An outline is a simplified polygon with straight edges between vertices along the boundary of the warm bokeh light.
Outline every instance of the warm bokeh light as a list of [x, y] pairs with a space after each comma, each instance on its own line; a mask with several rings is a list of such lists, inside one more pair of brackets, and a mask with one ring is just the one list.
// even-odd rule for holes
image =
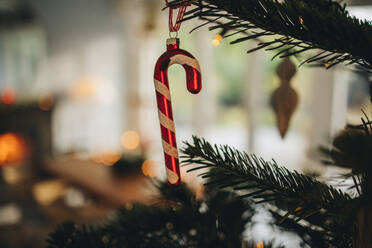
[[256, 246], [256, 248], [264, 248], [264, 243], [262, 242], [258, 242]]
[[79, 79], [71, 89], [70, 92], [70, 96], [73, 98], [86, 100], [90, 100], [96, 97], [97, 93], [97, 81], [95, 78], [86, 76]]
[[213, 40], [212, 41], [212, 45], [216, 47], [220, 45], [221, 42], [223, 37], [219, 34], [216, 34]]
[[13, 88], [9, 86], [7, 86], [2, 90], [1, 95], [1, 100], [3, 104], [8, 104], [6, 105], [12, 104], [15, 100], [15, 92]]
[[12, 163], [12, 164], [20, 162], [24, 157], [26, 152], [26, 148], [24, 139], [20, 136], [16, 134], [12, 133], [8, 133], [0, 135], [0, 166], [3, 165]]
[[46, 93], [42, 95], [41, 95], [38, 100], [38, 104], [39, 108], [45, 111], [47, 111], [51, 109], [54, 103], [54, 99], [52, 94]]
[[132, 150], [137, 148], [139, 146], [140, 142], [140, 137], [138, 133], [134, 131], [127, 131], [123, 133], [121, 141], [123, 147], [128, 150]]
[[22, 178], [22, 176], [18, 168], [12, 167], [5, 167], [2, 171], [4, 181], [11, 185], [16, 184], [20, 182]]
[[121, 157], [121, 153], [117, 152], [113, 152], [109, 151], [101, 154], [93, 154], [91, 157], [92, 161], [97, 162], [95, 163], [100, 163], [105, 165], [110, 166], [114, 165]]
[[32, 188], [32, 192], [34, 197], [36, 201], [42, 205], [47, 206], [49, 205], [59, 198], [64, 195], [66, 190], [65, 183], [61, 180], [50, 180], [48, 181], [42, 181], [35, 184]]
[[157, 176], [157, 167], [154, 161], [150, 160], [145, 160], [143, 164], [142, 165], [142, 173], [146, 176], [153, 178]]

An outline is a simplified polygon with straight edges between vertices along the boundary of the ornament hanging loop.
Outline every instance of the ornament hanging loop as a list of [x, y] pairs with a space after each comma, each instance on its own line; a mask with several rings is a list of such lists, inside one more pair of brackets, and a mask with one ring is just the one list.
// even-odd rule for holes
[[[187, 6], [189, 6], [192, 4], [186, 0], [184, 0], [177, 5], [171, 6], [169, 6], [169, 28], [170, 36], [172, 39], [171, 33], [173, 32], [178, 32], [178, 29], [179, 31], [181, 25], [180, 21], [182, 20], [186, 10]], [[174, 23], [173, 25], [173, 10], [175, 9], [179, 9], [178, 12], [175, 25]], [[168, 6], [168, 0], [165, 0], [165, 1]], [[175, 34], [177, 35], [173, 38], [176, 38], [178, 34], [178, 33]]]
[[172, 31], [174, 32], [170, 31], [169, 32], [169, 38], [178, 38], [178, 31]]

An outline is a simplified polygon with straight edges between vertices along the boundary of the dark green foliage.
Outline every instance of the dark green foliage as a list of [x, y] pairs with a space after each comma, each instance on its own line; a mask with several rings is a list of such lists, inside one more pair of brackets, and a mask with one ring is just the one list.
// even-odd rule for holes
[[[334, 139], [332, 145], [331, 149], [321, 149], [325, 154], [329, 156], [325, 163], [329, 165], [334, 165], [352, 170], [351, 172], [345, 175], [345, 179], [352, 179], [354, 183], [350, 188], [355, 189], [358, 194], [358, 197], [354, 205], [354, 212], [365, 211], [362, 209], [367, 209], [367, 212], [370, 212], [372, 203], [372, 160], [370, 154], [372, 150], [372, 125], [366, 114], [365, 116], [366, 120], [362, 118], [363, 124], [358, 126], [349, 126]], [[363, 231], [364, 225], [360, 223], [359, 219], [358, 228]], [[353, 215], [361, 215], [359, 213]]]
[[[229, 188], [241, 192], [241, 197], [250, 197], [257, 203], [268, 203], [275, 208], [278, 224], [284, 227], [293, 226], [292, 230], [298, 230], [299, 234], [307, 233], [307, 236], [301, 235], [308, 244], [316, 242], [319, 247], [351, 247], [352, 235], [355, 225], [353, 218], [360, 199], [355, 199], [340, 190], [319, 181], [312, 177], [303, 175], [296, 171], [292, 172], [283, 167], [279, 167], [275, 161], [269, 162], [255, 156], [241, 152], [227, 146], [213, 146], [205, 140], [193, 137], [193, 144], [185, 142], [186, 146], [183, 150], [183, 164], [198, 164], [188, 171], [210, 168], [212, 169], [202, 173], [201, 176], [208, 179], [207, 185], [223, 188]], [[280, 209], [284, 213], [278, 215]]]
[[208, 184], [217, 184], [223, 187], [232, 187], [238, 190], [245, 190], [258, 189], [256, 193], [247, 195], [252, 196], [257, 199], [265, 199], [268, 201], [280, 201], [284, 199], [289, 208], [305, 207], [309, 204], [315, 204], [320, 208], [328, 209], [343, 205], [351, 199], [349, 195], [332, 187], [320, 182], [309, 176], [302, 175], [296, 171], [292, 172], [283, 167], [279, 167], [275, 161], [269, 162], [265, 161], [261, 158], [241, 152], [227, 146], [213, 146], [203, 139], [193, 136], [193, 144], [186, 142], [186, 147], [181, 151], [185, 154], [183, 164], [195, 163], [201, 165], [188, 171], [202, 168], [217, 167], [217, 170], [212, 170], [202, 174], [203, 179], [213, 177]]
[[[345, 5], [341, 5], [339, 1], [325, 0], [288, 0], [284, 1], [268, 0], [191, 0], [190, 2], [198, 7], [186, 13], [184, 21], [194, 18], [199, 18], [207, 21], [201, 25], [212, 24], [209, 29], [213, 30], [220, 29], [225, 38], [239, 33], [243, 36], [231, 41], [232, 44], [258, 38], [262, 39], [255, 48], [248, 52], [252, 52], [261, 49], [278, 51], [274, 57], [285, 57], [315, 50], [315, 53], [302, 62], [305, 63], [319, 63], [328, 68], [343, 62], [350, 64], [355, 64], [370, 72], [372, 71], [372, 55], [370, 51], [372, 44], [372, 25], [367, 21], [351, 17], [345, 9]], [[178, 4], [182, 0], [174, 0], [169, 3], [170, 6]]]
[[103, 238], [103, 232], [92, 227], [89, 227], [85, 225], [78, 226], [78, 225], [72, 222], [67, 222], [61, 225], [60, 225], [55, 229], [53, 233], [51, 233], [47, 241], [49, 243], [48, 248], [61, 247], [77, 248], [84, 247], [98, 248], [98, 247], [102, 248], [109, 247]]
[[157, 185], [161, 195], [156, 205], [150, 206], [136, 204], [131, 208], [122, 208], [115, 219], [103, 226], [91, 227], [93, 226], [80, 225], [69, 222], [59, 226], [48, 238], [48, 248], [76, 248], [80, 247], [101, 248], [149, 247], [153, 248], [180, 247], [241, 247], [244, 227], [250, 220], [254, 211], [251, 207], [250, 203], [234, 196], [233, 193], [209, 189], [204, 200], [198, 200], [192, 192], [184, 185], [177, 187], [170, 187], [165, 183]]
[[334, 165], [345, 168], [352, 169], [353, 174], [359, 175], [367, 173], [372, 175], [372, 159], [371, 155], [372, 145], [372, 122], [367, 122], [362, 119], [365, 124], [358, 126], [349, 126], [338, 135], [334, 139], [332, 143], [332, 150], [322, 149], [329, 157], [331, 159], [326, 161], [327, 164]]
[[141, 156], [135, 156], [123, 155], [111, 168], [113, 171], [114, 175], [116, 175], [121, 176], [119, 175], [127, 176], [128, 174], [135, 173], [140, 173], [142, 168], [142, 165], [145, 160], [145, 157]]

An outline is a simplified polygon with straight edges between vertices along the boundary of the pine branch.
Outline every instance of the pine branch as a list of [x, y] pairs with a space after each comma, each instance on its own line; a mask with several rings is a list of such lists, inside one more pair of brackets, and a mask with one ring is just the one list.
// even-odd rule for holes
[[186, 147], [182, 151], [183, 164], [197, 164], [198, 166], [187, 171], [209, 168], [213, 168], [212, 170], [202, 173], [202, 178], [209, 178], [208, 185], [214, 185], [223, 188], [229, 187], [241, 191], [246, 191], [241, 197], [249, 197], [254, 199], [257, 203], [268, 202], [275, 205], [279, 208], [288, 212], [286, 218], [292, 216], [298, 221], [303, 220], [312, 221], [312, 216], [316, 215], [324, 221], [327, 216], [338, 216], [342, 217], [346, 212], [350, 212], [349, 207], [353, 200], [351, 196], [331, 186], [320, 182], [309, 176], [302, 175], [296, 171], [292, 172], [283, 167], [279, 167], [275, 161], [269, 162], [255, 156], [247, 154], [226, 146], [213, 146], [203, 139], [193, 136], [193, 144], [185, 142]]
[[[268, 0], [193, 0], [189, 1], [198, 7], [186, 13], [183, 22], [194, 18], [199, 18], [209, 23], [216, 23], [210, 29], [220, 29], [226, 37], [230, 31], [244, 31], [243, 36], [231, 42], [236, 43], [258, 38], [268, 37], [270, 41], [262, 41], [258, 44], [256, 49], [252, 49], [250, 52], [261, 49], [270, 50], [277, 49], [277, 56], [284, 57], [291, 55], [306, 53], [311, 50], [321, 51], [310, 56], [302, 63], [317, 63], [329, 68], [341, 63], [354, 64], [371, 73], [372, 69], [372, 55], [370, 51], [372, 46], [372, 25], [366, 20], [360, 20], [351, 16], [345, 9], [346, 5], [341, 5], [338, 1], [326, 0], [288, 0], [284, 1]], [[178, 5], [182, 0], [169, 1], [169, 6]], [[220, 18], [225, 19], [223, 23]]]
[[363, 124], [354, 126], [349, 125], [333, 139], [332, 145], [330, 149], [322, 147], [321, 150], [327, 157], [323, 162], [327, 165], [333, 165], [344, 168], [351, 169], [351, 172], [345, 175], [345, 178], [349, 178], [353, 180], [354, 184], [351, 188], [355, 188], [357, 192], [360, 196], [365, 198], [369, 201], [369, 197], [372, 193], [372, 188], [369, 184], [372, 177], [372, 171], [371, 167], [372, 161], [370, 154], [372, 146], [372, 123], [365, 113], [365, 117], [361, 119]]
[[[306, 244], [310, 247], [324, 248], [328, 248], [332, 247], [336, 248], [348, 248], [352, 247], [351, 239], [350, 235], [353, 231], [353, 226], [351, 225], [336, 223], [332, 223], [329, 219], [328, 222], [329, 229], [332, 229], [332, 231], [324, 230], [318, 228], [314, 228], [314, 226], [307, 224], [300, 223], [290, 218], [288, 218], [279, 225], [282, 229], [296, 233], [302, 239], [303, 243], [302, 247]], [[277, 211], [271, 210], [270, 211], [275, 220], [280, 220], [283, 218]]]
[[160, 194], [158, 203], [150, 206], [139, 204], [134, 204], [130, 207], [120, 209], [117, 216], [102, 226], [89, 226], [68, 222], [61, 225], [52, 232], [47, 240], [48, 248], [76, 248], [80, 247], [119, 248], [182, 248], [211, 247], [215, 248], [240, 247], [242, 242], [244, 229], [247, 223], [251, 221], [254, 211], [251, 203], [238, 198], [232, 193], [224, 191], [208, 190], [204, 199], [196, 199], [195, 195], [184, 185], [177, 187], [169, 187], [166, 181], [157, 185]]

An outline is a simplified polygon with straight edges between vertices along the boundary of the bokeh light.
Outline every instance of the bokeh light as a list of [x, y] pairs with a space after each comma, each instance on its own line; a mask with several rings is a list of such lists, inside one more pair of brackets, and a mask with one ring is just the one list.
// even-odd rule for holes
[[212, 45], [216, 47], [219, 46], [223, 38], [220, 34], [216, 34], [214, 37], [214, 39], [212, 41]]
[[110, 166], [114, 165], [121, 157], [121, 154], [117, 152], [107, 151], [106, 152], [99, 154], [94, 154], [91, 156], [91, 160], [97, 163], [100, 163], [105, 165]]
[[8, 104], [6, 105], [12, 104], [15, 100], [15, 92], [13, 88], [9, 86], [6, 86], [1, 93], [1, 100], [3, 104]]
[[256, 246], [256, 248], [264, 248], [264, 243], [262, 242], [258, 242]]
[[4, 181], [9, 184], [13, 185], [18, 183], [21, 181], [22, 177], [22, 176], [18, 168], [12, 167], [5, 167], [2, 171]]
[[70, 96], [75, 99], [86, 100], [90, 100], [96, 98], [97, 94], [97, 80], [92, 77], [87, 76], [80, 78], [71, 89], [70, 92]]
[[5, 133], [7, 134], [0, 135], [0, 167], [1, 165], [10, 164], [14, 164], [19, 162], [24, 158], [26, 151], [26, 147], [24, 139], [20, 136], [16, 134], [12, 133]]
[[157, 176], [157, 167], [154, 161], [150, 160], [145, 160], [143, 164], [142, 165], [142, 173], [146, 176], [153, 178]]
[[54, 103], [54, 99], [52, 94], [46, 93], [42, 95], [41, 95], [38, 100], [38, 104], [39, 108], [45, 111], [47, 111], [51, 109]]
[[140, 137], [138, 133], [134, 131], [129, 130], [129, 131], [124, 132], [122, 136], [121, 142], [123, 147], [128, 150], [133, 150], [137, 148], [139, 146], [140, 142]]
[[47, 181], [42, 181], [37, 183], [33, 185], [32, 189], [32, 193], [36, 201], [42, 205], [47, 206], [51, 204], [56, 200], [65, 194], [66, 189], [65, 184], [62, 180], [49, 180]]

